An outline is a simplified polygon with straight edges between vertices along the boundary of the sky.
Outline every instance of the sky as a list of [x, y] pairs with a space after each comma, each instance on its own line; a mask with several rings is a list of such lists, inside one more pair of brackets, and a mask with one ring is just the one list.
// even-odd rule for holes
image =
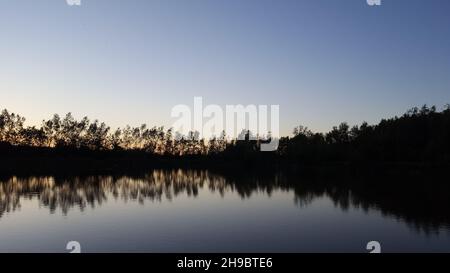
[[343, 121], [353, 125], [366, 121], [372, 124], [385, 118], [403, 114], [409, 108], [426, 104], [441, 107], [450, 102], [450, 0], [382, 0], [381, 6], [368, 6], [365, 0], [279, 0], [81, 0], [81, 6], [68, 6], [65, 0], [0, 0], [0, 107], [19, 113], [27, 118], [27, 125], [40, 125], [42, 119], [50, 118], [54, 113], [64, 114], [71, 111], [76, 118], [86, 116], [104, 121], [112, 127], [137, 126], [141, 124], [171, 126], [174, 120], [170, 115], [173, 107], [179, 104], [193, 105], [194, 97], [202, 97], [204, 104], [280, 105], [280, 134], [289, 135], [295, 126], [302, 124], [315, 131], [324, 132]]

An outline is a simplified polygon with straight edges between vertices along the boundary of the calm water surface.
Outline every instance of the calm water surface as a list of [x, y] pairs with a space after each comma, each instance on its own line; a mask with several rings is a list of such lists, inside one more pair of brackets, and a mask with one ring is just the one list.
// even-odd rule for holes
[[10, 177], [0, 179], [0, 252], [68, 252], [65, 248], [68, 241], [80, 241], [83, 252], [366, 252], [366, 243], [373, 240], [380, 241], [383, 252], [450, 252], [450, 229], [448, 193], [440, 190], [438, 196], [420, 191], [409, 194], [399, 194], [396, 189], [384, 192], [373, 188], [368, 192], [356, 188], [319, 185], [281, 174], [258, 177], [250, 175], [226, 177], [206, 171], [190, 170], [156, 170], [142, 176], [36, 177]]

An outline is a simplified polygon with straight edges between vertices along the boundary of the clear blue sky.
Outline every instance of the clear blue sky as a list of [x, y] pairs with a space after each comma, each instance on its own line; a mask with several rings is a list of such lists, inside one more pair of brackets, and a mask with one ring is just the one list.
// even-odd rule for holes
[[193, 104], [193, 96], [203, 96], [205, 104], [280, 104], [281, 134], [290, 134], [294, 125], [303, 124], [317, 131], [326, 131], [343, 120], [356, 125], [365, 120], [373, 124], [382, 118], [401, 114], [410, 107], [426, 103], [441, 106], [450, 101], [450, 0], [383, 0], [380, 7], [369, 7], [364, 0], [179, 0], [83, 0], [80, 7], [69, 7], [64, 0], [0, 0], [0, 108], [7, 108], [28, 117], [28, 124], [36, 124], [55, 113], [63, 114], [70, 111], [78, 118], [85, 115], [102, 120], [115, 127], [128, 124], [171, 125], [170, 110], [176, 104]]

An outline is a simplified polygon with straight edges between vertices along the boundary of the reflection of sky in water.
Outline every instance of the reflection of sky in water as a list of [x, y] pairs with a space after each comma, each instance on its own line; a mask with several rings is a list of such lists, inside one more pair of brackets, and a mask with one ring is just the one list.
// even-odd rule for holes
[[[317, 196], [301, 206], [296, 200], [294, 190], [289, 191], [275, 187], [269, 196], [262, 182], [260, 188], [255, 187], [249, 197], [244, 198], [235, 185], [221, 177], [202, 172], [183, 172], [176, 176], [172, 173], [156, 173], [151, 174], [154, 180], [148, 178], [124, 178], [114, 179], [107, 177], [92, 180], [88, 186], [81, 179], [61, 184], [49, 179], [10, 180], [1, 184], [1, 196], [2, 206], [8, 192], [15, 192], [20, 198], [20, 206], [3, 214], [0, 220], [0, 251], [65, 251], [65, 244], [71, 240], [80, 241], [83, 251], [205, 252], [303, 252], [341, 251], [364, 252], [367, 241], [377, 240], [381, 242], [383, 251], [450, 251], [450, 234], [441, 227], [442, 233], [429, 233], [419, 232], [392, 216], [383, 216], [379, 211], [371, 209], [367, 211], [350, 205], [348, 210], [341, 209], [327, 196]], [[56, 208], [51, 214], [43, 196], [56, 199]], [[79, 204], [86, 207], [79, 210]]]

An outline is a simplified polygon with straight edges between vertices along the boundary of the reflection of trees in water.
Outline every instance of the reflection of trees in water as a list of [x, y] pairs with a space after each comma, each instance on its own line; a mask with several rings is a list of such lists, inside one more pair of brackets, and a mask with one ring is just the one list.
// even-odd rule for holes
[[[266, 174], [227, 174], [223, 176], [215, 174], [205, 170], [155, 170], [145, 175], [137, 176], [40, 177], [11, 177], [0, 182], [0, 218], [6, 212], [12, 212], [20, 208], [21, 199], [38, 199], [39, 204], [49, 208], [52, 213], [59, 209], [65, 214], [73, 207], [77, 207], [82, 210], [89, 206], [96, 207], [108, 201], [108, 197], [125, 201], [136, 201], [143, 204], [146, 200], [153, 201], [171, 200], [181, 194], [196, 197], [201, 189], [207, 189], [211, 192], [218, 192], [222, 197], [227, 192], [235, 192], [242, 198], [249, 198], [252, 194], [260, 192], [270, 196], [275, 191], [292, 191], [294, 195], [294, 202], [301, 207], [308, 205], [317, 198], [325, 197], [331, 199], [335, 206], [345, 210], [352, 208], [359, 208], [366, 212], [372, 210], [379, 211], [384, 215], [404, 221], [417, 229], [428, 233], [437, 231], [444, 226], [450, 226], [450, 215], [447, 211], [450, 207], [450, 188], [444, 184], [431, 187], [420, 187], [417, 181], [409, 181], [408, 186], [398, 182], [398, 178], [390, 178], [394, 181], [381, 183], [367, 183], [354, 178], [344, 178], [345, 182], [341, 181], [328, 182], [324, 179], [313, 179], [281, 172]], [[417, 180], [424, 179], [416, 176]]]
[[[420, 176], [412, 178], [405, 174], [403, 177], [393, 176], [386, 176], [365, 178], [357, 177], [340, 179], [348, 181], [341, 181], [335, 177], [332, 182], [324, 180], [320, 181], [314, 180], [306, 180], [294, 184], [293, 188], [295, 193], [295, 202], [301, 206], [307, 205], [317, 198], [324, 197], [329, 198], [335, 206], [345, 211], [352, 209], [361, 209], [364, 213], [378, 212], [385, 217], [393, 218], [399, 221], [407, 223], [409, 227], [413, 228], [418, 232], [423, 232], [427, 234], [438, 233], [442, 231], [450, 232], [450, 186], [446, 183], [435, 183], [432, 185], [426, 182], [432, 178]], [[381, 183], [379, 179], [385, 179]]]
[[170, 171], [156, 170], [146, 175], [138, 177], [89, 176], [85, 177], [32, 177], [22, 178], [14, 176], [0, 183], [0, 217], [6, 212], [12, 212], [19, 208], [21, 198], [31, 199], [38, 198], [39, 204], [49, 208], [52, 213], [59, 207], [65, 215], [71, 207], [79, 207], [82, 211], [88, 206], [95, 207], [107, 201], [109, 195], [125, 201], [136, 200], [142, 204], [145, 200], [160, 201], [164, 198], [170, 200], [180, 194], [185, 193], [189, 196], [197, 196], [200, 189], [207, 185], [211, 191], [217, 191], [224, 195], [227, 185], [223, 177], [212, 175], [207, 171], [183, 170]]
[[237, 192], [241, 198], [249, 198], [253, 192], [264, 192], [270, 195], [276, 189], [282, 189], [289, 190], [289, 186], [278, 183], [278, 176], [263, 179], [251, 177], [227, 178], [202, 170], [155, 170], [148, 174], [134, 177], [128, 176], [98, 176], [76, 177], [29, 177], [23, 178], [15, 176], [0, 182], [0, 217], [6, 212], [10, 212], [20, 208], [20, 198], [32, 199], [37, 198], [40, 204], [49, 208], [53, 214], [59, 207], [65, 215], [71, 207], [77, 207], [83, 210], [88, 206], [95, 207], [107, 201], [109, 196], [127, 202], [131, 200], [142, 203], [146, 200], [155, 201], [170, 200], [181, 194], [194, 197], [198, 195], [200, 189], [206, 188], [213, 192], [218, 192], [222, 197], [227, 192]]

